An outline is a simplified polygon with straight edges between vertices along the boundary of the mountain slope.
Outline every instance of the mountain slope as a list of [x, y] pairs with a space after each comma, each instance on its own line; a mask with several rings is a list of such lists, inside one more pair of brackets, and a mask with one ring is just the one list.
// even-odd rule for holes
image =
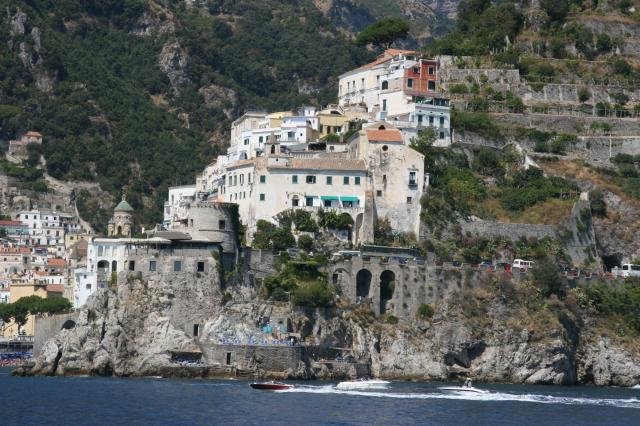
[[231, 118], [247, 108], [290, 108], [303, 103], [326, 104], [334, 99], [335, 76], [369, 59], [371, 54], [346, 41], [309, 1], [210, 1], [199, 7], [188, 7], [186, 2], [130, 0], [89, 0], [81, 3], [1, 0], [0, 5], [7, 13], [0, 34], [0, 139], [8, 140], [29, 129], [41, 131], [46, 137], [43, 148], [49, 174], [59, 179], [96, 180], [105, 189], [115, 194], [124, 188], [142, 223], [158, 221], [167, 186], [188, 181], [224, 147]]

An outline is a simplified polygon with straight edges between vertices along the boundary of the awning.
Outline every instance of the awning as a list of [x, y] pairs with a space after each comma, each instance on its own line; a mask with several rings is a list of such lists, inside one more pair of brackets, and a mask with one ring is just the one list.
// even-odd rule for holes
[[341, 196], [340, 198], [342, 202], [358, 202], [359, 200], [359, 198], [354, 196]]
[[336, 196], [320, 196], [321, 200], [333, 201], [337, 201], [340, 199]]

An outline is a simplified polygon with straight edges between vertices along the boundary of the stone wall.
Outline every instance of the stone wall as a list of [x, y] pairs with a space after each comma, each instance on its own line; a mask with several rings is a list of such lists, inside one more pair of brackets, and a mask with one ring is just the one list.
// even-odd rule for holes
[[35, 316], [35, 327], [33, 353], [35, 357], [39, 355], [45, 342], [60, 332], [65, 325], [65, 328], [74, 327], [78, 317], [78, 313], [74, 311], [74, 313], [55, 315], [45, 317], [41, 316]]
[[517, 241], [521, 238], [534, 238], [541, 239], [546, 237], [553, 238], [557, 236], [556, 228], [550, 225], [521, 224], [511, 223], [507, 223], [492, 221], [476, 221], [472, 222], [461, 222], [460, 225], [463, 233], [477, 234], [488, 237], [496, 237], [507, 238], [513, 241]]
[[268, 346], [246, 345], [230, 345], [210, 344], [200, 342], [206, 362], [210, 364], [233, 365], [240, 369], [252, 369], [276, 372], [283, 372], [289, 369], [295, 368], [301, 363], [305, 363], [307, 358], [306, 353], [306, 347], [302, 346]]

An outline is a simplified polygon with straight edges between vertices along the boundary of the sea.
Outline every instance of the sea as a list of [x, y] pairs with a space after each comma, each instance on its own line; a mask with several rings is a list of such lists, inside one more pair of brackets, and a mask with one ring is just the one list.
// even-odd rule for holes
[[445, 395], [437, 388], [446, 384], [431, 382], [392, 382], [387, 389], [372, 391], [337, 391], [334, 382], [295, 382], [296, 388], [278, 392], [253, 390], [245, 380], [166, 379], [159, 378], [43, 377], [12, 377], [10, 368], [1, 368], [0, 373], [0, 425], [283, 425], [537, 425], [640, 425], [640, 389], [615, 388], [475, 384], [491, 393], [474, 396]]

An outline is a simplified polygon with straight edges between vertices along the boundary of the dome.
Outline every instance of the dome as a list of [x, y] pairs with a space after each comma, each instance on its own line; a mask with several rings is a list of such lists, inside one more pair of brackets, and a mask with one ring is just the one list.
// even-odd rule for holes
[[123, 195], [122, 201], [115, 207], [114, 211], [117, 212], [133, 212], [134, 210], [132, 206], [127, 202], [124, 196]]

